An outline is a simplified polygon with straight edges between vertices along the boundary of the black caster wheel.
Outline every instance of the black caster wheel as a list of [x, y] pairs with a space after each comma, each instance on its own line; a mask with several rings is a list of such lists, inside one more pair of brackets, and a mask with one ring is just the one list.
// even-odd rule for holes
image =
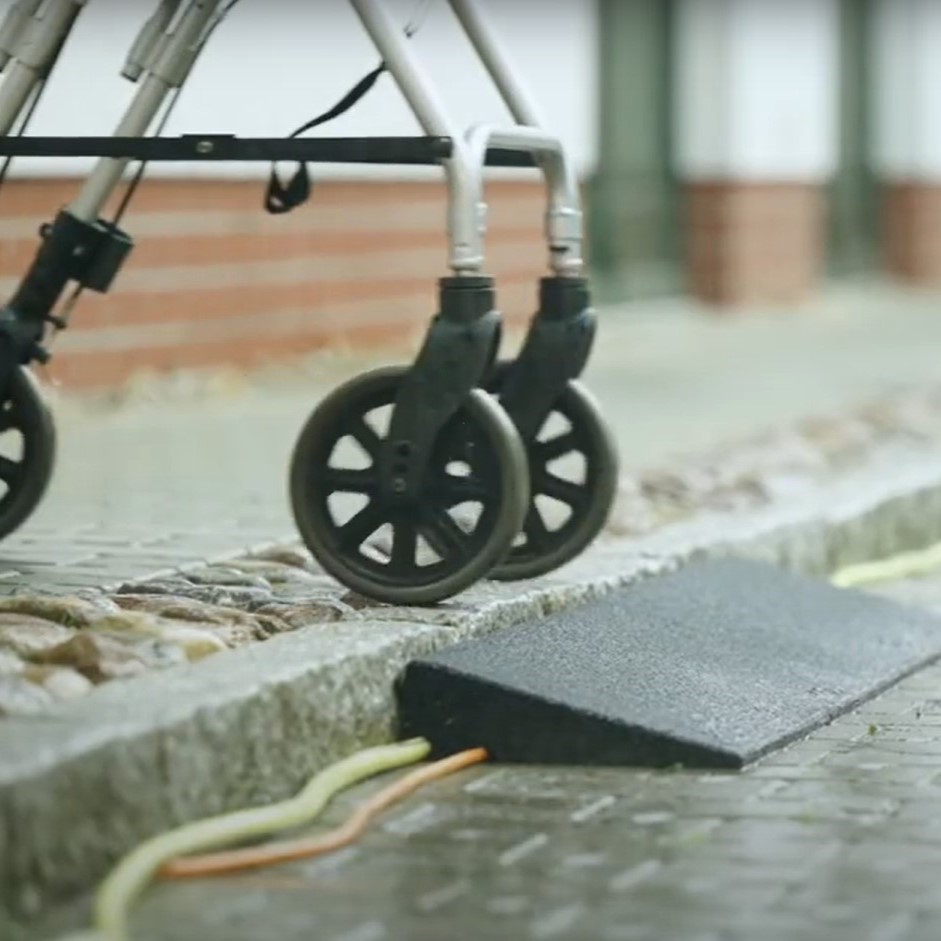
[[[556, 569], [579, 555], [598, 535], [608, 518], [616, 493], [618, 477], [618, 457], [616, 445], [602, 418], [595, 400], [578, 381], [570, 381], [534, 439], [525, 443], [530, 471], [530, 503], [523, 526], [508, 554], [490, 573], [491, 579], [507, 581], [530, 579]], [[499, 397], [500, 386], [509, 368], [509, 363], [500, 363], [488, 387]]]
[[5, 396], [0, 404], [0, 539], [5, 538], [21, 526], [34, 511], [44, 495], [53, 472], [56, 450], [56, 437], [53, 419], [36, 381], [27, 368], [18, 368], [12, 376]]
[[529, 503], [527, 458], [517, 431], [494, 398], [477, 388], [437, 436], [420, 500], [402, 504], [380, 491], [378, 460], [396, 395], [407, 368], [394, 367], [371, 371], [343, 384], [321, 402], [307, 421], [295, 448], [290, 471], [290, 497], [295, 520], [304, 542], [326, 571], [347, 587], [371, 599], [392, 604], [430, 605], [455, 595], [486, 576], [505, 555], [523, 524]]

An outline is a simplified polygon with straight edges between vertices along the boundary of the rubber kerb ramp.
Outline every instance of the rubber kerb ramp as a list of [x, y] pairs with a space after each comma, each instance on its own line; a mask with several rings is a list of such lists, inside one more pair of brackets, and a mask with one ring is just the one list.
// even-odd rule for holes
[[440, 755], [473, 746], [486, 746], [495, 761], [512, 763], [739, 768], [821, 726], [941, 656], [941, 620], [927, 612], [751, 561], [728, 559], [693, 564], [677, 572], [653, 578], [553, 616], [470, 641], [408, 664], [397, 683], [401, 735], [428, 737]]

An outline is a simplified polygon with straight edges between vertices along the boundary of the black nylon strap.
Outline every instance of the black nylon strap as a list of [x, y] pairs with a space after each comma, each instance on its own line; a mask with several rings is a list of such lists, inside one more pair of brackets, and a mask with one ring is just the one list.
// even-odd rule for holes
[[[265, 196], [264, 207], [271, 214], [285, 214], [305, 202], [309, 198], [311, 191], [311, 181], [306, 163], [299, 163], [294, 175], [287, 183], [283, 183], [277, 174], [276, 166], [272, 166], [271, 175]], [[362, 99], [386, 70], [386, 63], [382, 63], [362, 79], [330, 109], [296, 129], [288, 138], [293, 138], [342, 115]]]

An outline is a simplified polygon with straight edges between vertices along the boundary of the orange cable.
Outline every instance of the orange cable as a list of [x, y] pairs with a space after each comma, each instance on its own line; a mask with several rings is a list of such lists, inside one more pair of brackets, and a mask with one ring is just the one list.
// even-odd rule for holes
[[343, 824], [326, 834], [313, 838], [273, 842], [264, 845], [179, 858], [165, 863], [158, 872], [159, 877], [174, 879], [210, 876], [264, 867], [290, 861], [318, 856], [346, 847], [357, 840], [376, 816], [390, 806], [404, 799], [422, 786], [488, 759], [488, 752], [482, 747], [461, 752], [409, 773], [380, 791], [357, 808]]

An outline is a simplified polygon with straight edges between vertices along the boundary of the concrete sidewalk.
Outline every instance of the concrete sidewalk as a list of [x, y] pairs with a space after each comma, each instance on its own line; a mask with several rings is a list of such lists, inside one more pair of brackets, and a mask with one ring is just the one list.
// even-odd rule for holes
[[[65, 704], [37, 717], [0, 719], [0, 914], [33, 915], [64, 895], [88, 887], [118, 854], [143, 836], [185, 819], [290, 793], [308, 774], [352, 749], [393, 735], [392, 678], [407, 659], [474, 633], [500, 627], [682, 563], [693, 555], [741, 552], [820, 574], [838, 565], [933, 539], [941, 515], [941, 405], [929, 395], [886, 440], [849, 419], [825, 428], [807, 448], [804, 484], [754, 496], [749, 479], [732, 509], [703, 501], [675, 522], [628, 539], [613, 533], [567, 569], [528, 585], [482, 585], [435, 611], [353, 606], [341, 588], [300, 564], [296, 580], [273, 584], [245, 572], [209, 568], [186, 583], [173, 570], [295, 537], [284, 498], [287, 460], [300, 424], [321, 395], [345, 377], [372, 364], [363, 357], [319, 360], [207, 397], [179, 400], [163, 391], [107, 413], [68, 401], [59, 408], [63, 455], [52, 493], [35, 520], [0, 548], [6, 591], [69, 594], [82, 590], [99, 606], [113, 603], [94, 589], [163, 573], [163, 584], [138, 590], [211, 598], [241, 626], [256, 617], [295, 617], [293, 633], [166, 671], [105, 685], [78, 704]], [[937, 297], [870, 288], [831, 295], [812, 310], [734, 321], [701, 320], [687, 304], [668, 303], [604, 312], [603, 331], [588, 379], [620, 440], [629, 484], [634, 470], [662, 465], [703, 477], [703, 463], [680, 456], [714, 448], [721, 456], [705, 476], [724, 481], [722, 468], [737, 461], [746, 477], [756, 462], [794, 472], [794, 455], [772, 440], [767, 454], [741, 459], [741, 449], [721, 446], [766, 427], [782, 427], [810, 414], [838, 412], [902, 386], [936, 383], [941, 327]]]

